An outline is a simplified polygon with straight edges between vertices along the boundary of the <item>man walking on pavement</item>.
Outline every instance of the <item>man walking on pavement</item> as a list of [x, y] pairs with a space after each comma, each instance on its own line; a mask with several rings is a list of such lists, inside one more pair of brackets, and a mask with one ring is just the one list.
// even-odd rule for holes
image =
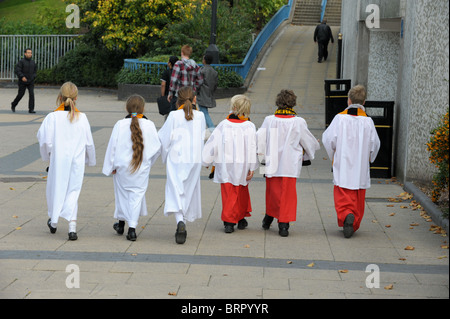
[[26, 89], [28, 89], [29, 95], [29, 102], [28, 106], [29, 110], [29, 113], [36, 113], [34, 110], [34, 105], [35, 101], [34, 96], [34, 81], [36, 77], [37, 67], [35, 63], [32, 59], [32, 50], [28, 48], [24, 51], [24, 58], [19, 61], [15, 68], [15, 72], [19, 80], [18, 84], [19, 88], [18, 94], [14, 101], [11, 104], [11, 109], [14, 113], [17, 105], [25, 94]]
[[314, 35], [314, 42], [319, 44], [318, 45], [318, 63], [322, 63], [322, 59], [327, 60], [328, 56], [328, 46], [330, 39], [332, 43], [334, 43], [334, 39], [332, 33], [331, 28], [326, 24], [327, 20], [323, 19], [321, 24], [318, 25], [315, 30]]

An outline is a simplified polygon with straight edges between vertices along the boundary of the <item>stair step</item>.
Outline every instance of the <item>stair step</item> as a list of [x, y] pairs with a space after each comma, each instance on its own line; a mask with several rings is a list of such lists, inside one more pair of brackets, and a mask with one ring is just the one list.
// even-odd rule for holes
[[[292, 24], [297, 25], [315, 25], [320, 23], [321, 7], [322, 0], [298, 0], [295, 9]], [[340, 25], [341, 19], [341, 6], [342, 0], [328, 0], [327, 8], [324, 16], [327, 20], [327, 24], [332, 25]]]

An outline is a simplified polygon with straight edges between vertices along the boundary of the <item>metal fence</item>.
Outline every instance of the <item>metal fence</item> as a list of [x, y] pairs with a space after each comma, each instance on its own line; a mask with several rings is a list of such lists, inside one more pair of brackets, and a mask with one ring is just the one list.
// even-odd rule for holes
[[78, 35], [0, 35], [0, 80], [9, 80], [13, 81], [16, 79], [15, 70], [16, 63], [23, 57], [24, 50], [27, 48], [31, 48], [33, 52], [33, 59], [36, 63], [39, 70], [51, 68], [57, 64], [63, 55], [76, 47]]
[[[272, 35], [284, 21], [288, 19], [292, 8], [293, 8], [293, 0], [289, 0], [288, 4], [283, 6], [272, 18], [266, 25], [255, 40], [249, 50], [246, 56], [241, 64], [213, 64], [215, 69], [221, 69], [227, 72], [236, 72], [245, 80], [252, 66], [261, 50]], [[137, 59], [124, 59], [124, 68], [132, 70], [144, 69], [146, 73], [157, 68], [158, 74], [164, 70], [165, 70], [167, 63], [155, 62], [148, 62], [140, 61]]]

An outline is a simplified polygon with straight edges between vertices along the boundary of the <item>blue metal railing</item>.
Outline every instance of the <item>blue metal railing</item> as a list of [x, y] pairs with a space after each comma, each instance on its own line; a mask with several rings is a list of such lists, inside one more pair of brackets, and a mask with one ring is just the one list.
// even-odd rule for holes
[[[220, 70], [221, 69], [227, 72], [235, 72], [241, 76], [245, 80], [249, 72], [259, 53], [270, 37], [281, 24], [283, 22], [288, 19], [293, 5], [293, 0], [289, 0], [288, 4], [283, 6], [272, 18], [266, 25], [256, 38], [249, 50], [246, 56], [241, 64], [213, 64], [212, 66], [216, 69]], [[124, 59], [124, 68], [132, 70], [144, 69], [146, 73], [156, 68], [158, 75], [166, 69], [167, 62], [153, 62], [141, 61], [137, 59]]]
[[327, 0], [322, 0], [321, 9], [321, 13], [320, 22], [322, 22], [325, 14], [327, 4]]

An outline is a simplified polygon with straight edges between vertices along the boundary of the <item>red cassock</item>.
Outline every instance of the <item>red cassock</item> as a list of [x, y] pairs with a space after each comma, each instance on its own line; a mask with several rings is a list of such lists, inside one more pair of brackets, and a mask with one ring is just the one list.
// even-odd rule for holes
[[353, 225], [355, 233], [359, 228], [364, 215], [365, 205], [365, 199], [366, 191], [365, 189], [353, 190], [342, 188], [334, 185], [334, 195], [335, 209], [337, 213], [338, 223], [338, 227], [343, 227], [345, 219], [348, 214], [353, 214], [355, 218]]
[[221, 183], [222, 209], [222, 221], [236, 224], [243, 218], [251, 216], [250, 212], [252, 211], [250, 196], [248, 188], [248, 185], [244, 186], [243, 185], [235, 186], [230, 183]]
[[282, 223], [287, 223], [296, 221], [297, 203], [296, 178], [284, 177], [266, 177], [266, 214], [275, 218]]

